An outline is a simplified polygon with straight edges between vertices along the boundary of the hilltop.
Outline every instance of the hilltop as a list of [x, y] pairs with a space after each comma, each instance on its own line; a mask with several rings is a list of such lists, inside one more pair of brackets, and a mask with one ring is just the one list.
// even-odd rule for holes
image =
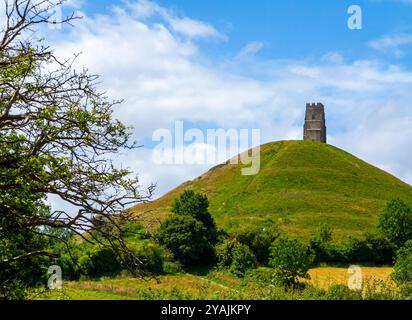
[[193, 181], [186, 182], [155, 201], [134, 207], [130, 211], [142, 217], [149, 228], [154, 228], [168, 215], [171, 202], [185, 189], [190, 189], [207, 194], [210, 201], [210, 211], [220, 228], [230, 231], [235, 231], [249, 225], [267, 225], [277, 223], [286, 233], [306, 239], [324, 221], [334, 229], [335, 238], [339, 239], [374, 231], [380, 212], [388, 200], [398, 197], [412, 204], [412, 187], [384, 171], [375, 167], [340, 149], [323, 143], [307, 141], [281, 141], [261, 145], [261, 170], [256, 176], [241, 176], [242, 165], [221, 164], [213, 168]]

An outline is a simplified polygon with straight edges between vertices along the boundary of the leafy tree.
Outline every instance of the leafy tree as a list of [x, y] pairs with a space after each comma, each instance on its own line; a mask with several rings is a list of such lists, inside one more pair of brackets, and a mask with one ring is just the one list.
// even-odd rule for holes
[[403, 201], [399, 199], [394, 199], [396, 200], [391, 200], [381, 214], [379, 220], [379, 228], [382, 234], [387, 237], [390, 241], [398, 247], [400, 247], [407, 241], [412, 239], [412, 209]]
[[163, 223], [158, 230], [155, 236], [159, 243], [169, 249], [180, 262], [185, 265], [194, 265], [201, 262], [210, 263], [210, 258], [212, 255], [213, 249], [208, 239], [208, 233], [203, 223], [190, 216], [175, 215], [177, 216], [172, 216]]
[[[0, 241], [4, 243], [24, 238], [29, 234], [36, 234], [40, 237], [62, 240], [46, 230], [70, 230], [89, 242], [99, 242], [112, 247], [117, 257], [131, 256], [129, 249], [119, 233], [105, 231], [93, 218], [99, 215], [115, 226], [119, 220], [115, 217], [127, 205], [145, 201], [152, 195], [153, 187], [142, 193], [136, 178], [131, 177], [128, 170], [115, 168], [112, 155], [126, 148], [135, 148], [137, 144], [129, 142], [132, 130], [113, 118], [113, 107], [122, 101], [109, 101], [105, 95], [97, 90], [98, 76], [89, 74], [87, 70], [76, 71], [73, 67], [73, 60], [63, 61], [54, 55], [53, 51], [36, 38], [36, 26], [52, 23], [65, 24], [78, 17], [70, 15], [57, 22], [51, 15], [61, 5], [62, 1], [6, 0], [0, 15], [5, 18], [0, 24]], [[7, 252], [2, 252], [0, 266], [3, 270], [11, 268], [24, 260], [28, 263], [33, 257], [47, 257], [52, 254], [41, 247], [28, 246], [24, 249], [13, 252], [9, 246], [5, 246]], [[77, 210], [70, 213], [64, 210], [50, 211], [44, 203], [48, 195], [53, 195]], [[128, 258], [130, 268], [139, 273], [140, 260]], [[18, 283], [21, 274], [15, 274], [9, 282]]]
[[404, 294], [410, 298], [412, 297], [412, 240], [410, 240], [405, 243], [405, 245], [397, 251], [396, 260], [392, 277], [396, 283], [400, 286]]
[[278, 238], [278, 239], [274, 241], [271, 247], [270, 259], [269, 260], [269, 265], [275, 269], [275, 280], [280, 283], [287, 286], [297, 287], [299, 277], [309, 279], [310, 277], [308, 272], [314, 260], [314, 256], [309, 247], [300, 241], [295, 239]]
[[216, 242], [217, 238], [217, 232], [216, 225], [211, 215], [208, 210], [209, 202], [206, 195], [198, 194], [191, 190], [185, 190], [178, 198], [173, 201], [171, 210], [174, 214], [178, 215], [187, 216], [191, 216], [195, 219], [203, 223], [207, 231], [208, 240], [212, 242]]

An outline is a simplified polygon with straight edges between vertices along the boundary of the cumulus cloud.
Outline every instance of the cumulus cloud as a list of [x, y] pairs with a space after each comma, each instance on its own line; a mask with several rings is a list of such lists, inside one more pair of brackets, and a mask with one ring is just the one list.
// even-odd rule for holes
[[[69, 56], [75, 52], [83, 52], [77, 61], [78, 67], [87, 66], [91, 72], [102, 75], [102, 88], [113, 98], [124, 98], [125, 102], [115, 110], [117, 116], [126, 123], [135, 127], [135, 137], [142, 141], [150, 141], [153, 132], [160, 128], [173, 129], [176, 120], [184, 120], [187, 127], [212, 128], [261, 128], [261, 142], [284, 139], [301, 139], [305, 102], [322, 101], [326, 106], [330, 142], [412, 183], [412, 161], [405, 150], [412, 150], [412, 111], [407, 107], [412, 99], [412, 72], [398, 66], [372, 60], [347, 61], [337, 52], [326, 53], [320, 59], [296, 61], [257, 60], [252, 57], [263, 47], [260, 42], [250, 42], [230, 60], [206, 56], [196, 38], [215, 39], [219, 33], [212, 25], [187, 17], [183, 17], [150, 1], [137, 1], [115, 9], [111, 15], [86, 16], [83, 20], [76, 22], [76, 28], [67, 33], [63, 32], [52, 43], [58, 56]], [[147, 146], [119, 157], [118, 161], [139, 173], [143, 184], [158, 183], [158, 196], [179, 184], [204, 172], [211, 165], [156, 165], [152, 158], [152, 146]], [[247, 70], [242, 62], [235, 57], [249, 56]]]

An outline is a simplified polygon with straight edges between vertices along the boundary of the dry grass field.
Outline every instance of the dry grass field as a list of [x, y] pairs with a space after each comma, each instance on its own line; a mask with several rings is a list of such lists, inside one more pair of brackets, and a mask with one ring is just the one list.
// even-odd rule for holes
[[[190, 274], [160, 276], [155, 279], [137, 279], [120, 277], [116, 278], [106, 278], [96, 281], [65, 282], [63, 290], [33, 295], [32, 299], [71, 300], [122, 300], [139, 299], [143, 300], [182, 299], [260, 299], [296, 299], [303, 298], [291, 293], [273, 292], [273, 285], [263, 285], [251, 279], [242, 279], [234, 277], [226, 272], [216, 271], [211, 271], [203, 276]], [[326, 267], [310, 269], [311, 280], [309, 281], [314, 287], [325, 289], [335, 284], [347, 285], [348, 273], [346, 268]], [[390, 274], [393, 268], [383, 267], [363, 267], [362, 272], [362, 278], [364, 284], [380, 281], [390, 282]]]

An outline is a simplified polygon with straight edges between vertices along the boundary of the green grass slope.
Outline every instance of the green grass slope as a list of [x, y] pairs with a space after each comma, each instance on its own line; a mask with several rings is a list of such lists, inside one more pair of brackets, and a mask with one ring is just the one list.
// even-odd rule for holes
[[129, 210], [140, 216], [150, 228], [155, 228], [169, 213], [170, 204], [184, 189], [190, 189], [207, 194], [210, 201], [210, 211], [220, 227], [232, 232], [249, 225], [267, 225], [275, 223], [291, 235], [306, 238], [324, 221], [334, 229], [335, 238], [341, 239], [351, 235], [356, 236], [375, 229], [379, 214], [388, 200], [398, 197], [412, 204], [412, 187], [389, 174], [333, 146], [310, 141], [281, 141], [261, 145], [261, 170], [256, 176], [241, 176], [242, 165], [221, 164], [193, 181], [187, 182], [157, 200], [147, 204], [137, 206]]

